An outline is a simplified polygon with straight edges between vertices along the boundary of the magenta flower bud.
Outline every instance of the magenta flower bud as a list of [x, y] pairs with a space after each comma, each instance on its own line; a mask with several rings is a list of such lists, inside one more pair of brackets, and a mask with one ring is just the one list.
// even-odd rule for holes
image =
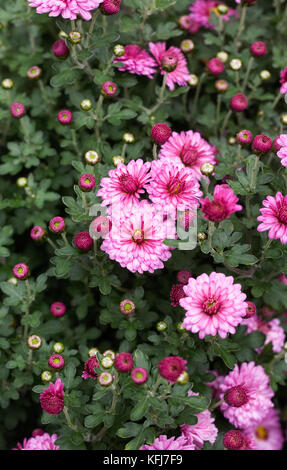
[[244, 318], [248, 319], [249, 318], [254, 317], [252, 316], [256, 315], [256, 310], [257, 312], [256, 306], [253, 302], [247, 301], [248, 306], [246, 310], [246, 314]]
[[225, 67], [222, 61], [218, 58], [213, 58], [211, 59], [210, 59], [207, 65], [208, 71], [213, 75], [218, 75], [224, 72]]
[[64, 303], [60, 302], [54, 302], [50, 307], [50, 313], [55, 317], [59, 317], [63, 316], [66, 312], [66, 307]]
[[256, 57], [260, 57], [265, 55], [267, 52], [267, 47], [264, 41], [257, 41], [252, 44], [250, 48], [251, 54]]
[[61, 380], [62, 379], [57, 379], [55, 383], [56, 384], [50, 383], [49, 388], [44, 390], [40, 395], [40, 403], [42, 408], [46, 413], [51, 414], [58, 414], [62, 412], [64, 407], [64, 395], [63, 391], [64, 385]]
[[178, 282], [184, 285], [188, 284], [189, 279], [192, 277], [191, 273], [189, 271], [185, 270], [182, 270], [177, 273], [177, 278]]
[[168, 381], [172, 383], [175, 383], [182, 373], [187, 369], [186, 365], [187, 361], [182, 358], [178, 356], [170, 356], [163, 359], [162, 360], [158, 365], [158, 369], [161, 376]]
[[90, 378], [95, 379], [97, 379], [98, 375], [96, 371], [100, 366], [96, 355], [92, 356], [85, 362], [84, 370], [82, 374], [82, 378], [86, 379]]
[[27, 344], [30, 349], [35, 350], [40, 348], [42, 344], [42, 339], [37, 335], [33, 335], [29, 337], [27, 341]]
[[186, 16], [181, 16], [178, 21], [179, 27], [183, 30], [187, 31], [191, 34], [195, 34], [200, 28], [200, 24], [198, 23], [188, 15], [184, 15]]
[[112, 15], [117, 14], [120, 10], [121, 4], [121, 0], [103, 0], [103, 3], [101, 3], [100, 8], [102, 14], [107, 15]]
[[273, 148], [276, 154], [279, 150], [280, 150], [282, 146], [280, 146], [282, 145], [278, 143], [278, 140], [280, 140], [280, 136], [277, 136], [273, 141]]
[[67, 110], [62, 110], [58, 113], [57, 117], [58, 121], [63, 125], [68, 125], [72, 122], [73, 118], [73, 115], [71, 111]]
[[141, 384], [145, 383], [148, 379], [148, 371], [144, 368], [140, 367], [138, 368], [134, 368], [131, 373], [131, 378], [133, 382], [137, 384]]
[[42, 74], [42, 69], [39, 67], [37, 66], [33, 66], [29, 68], [27, 72], [27, 77], [31, 80], [36, 80], [40, 78]]
[[159, 145], [162, 145], [168, 141], [172, 134], [172, 130], [171, 129], [167, 124], [163, 123], [158, 123], [153, 126], [151, 133], [151, 136], [154, 142]]
[[128, 315], [132, 314], [135, 310], [135, 306], [134, 302], [128, 299], [124, 299], [120, 304], [120, 310], [123, 314]]
[[61, 59], [66, 59], [68, 56], [70, 52], [64, 40], [58, 39], [52, 46], [52, 51], [56, 57], [60, 58]]
[[232, 97], [230, 101], [230, 108], [234, 111], [240, 112], [245, 110], [247, 108], [248, 104], [248, 100], [246, 96], [240, 93]]
[[93, 239], [97, 239], [101, 237], [105, 239], [106, 236], [110, 231], [112, 227], [112, 224], [108, 217], [102, 216], [100, 216], [93, 220], [93, 221], [90, 227], [90, 235], [91, 235]]
[[20, 280], [24, 280], [28, 278], [30, 273], [29, 268], [26, 264], [22, 263], [18, 263], [20, 264], [15, 265], [13, 269], [13, 273], [15, 277], [16, 278]]
[[54, 233], [60, 233], [64, 232], [65, 228], [65, 221], [62, 217], [58, 216], [57, 216], [53, 218], [52, 218], [49, 223], [49, 229]]
[[25, 107], [22, 103], [16, 102], [12, 104], [10, 108], [11, 115], [16, 118], [20, 118], [24, 116], [26, 112], [26, 108]]
[[32, 435], [32, 437], [42, 436], [45, 432], [40, 428], [35, 428], [37, 429], [33, 430]]
[[92, 191], [96, 184], [96, 180], [94, 176], [90, 174], [83, 174], [80, 178], [78, 184], [80, 188], [83, 192], [88, 192]]
[[237, 134], [236, 139], [237, 137], [237, 142], [242, 145], [248, 145], [252, 142], [253, 136], [251, 131], [244, 129], [246, 130], [242, 130], [238, 133]]
[[215, 82], [215, 86], [216, 90], [222, 93], [223, 93], [228, 90], [229, 85], [227, 81], [225, 80], [218, 80]]
[[121, 372], [129, 372], [133, 367], [133, 359], [131, 354], [123, 352], [124, 353], [120, 353], [116, 356], [114, 365], [116, 369], [120, 371]]
[[171, 72], [175, 70], [178, 64], [179, 57], [177, 56], [179, 55], [174, 52], [171, 51], [164, 53], [161, 60], [161, 65], [163, 70], [167, 72]]
[[225, 393], [224, 398], [225, 401], [229, 406], [238, 408], [244, 405], [248, 402], [248, 396], [246, 391], [244, 387], [240, 385], [231, 388]]
[[111, 81], [107, 81], [102, 84], [101, 90], [101, 94], [105, 97], [114, 97], [117, 92], [117, 86], [115, 83]]
[[185, 297], [185, 294], [182, 283], [177, 285], [173, 285], [171, 290], [170, 295], [171, 305], [174, 307], [179, 306], [179, 300]]
[[243, 435], [241, 431], [237, 430], [230, 430], [224, 435], [223, 440], [224, 447], [229, 450], [240, 450], [244, 445], [245, 440]]
[[77, 233], [73, 240], [74, 245], [81, 251], [86, 252], [90, 250], [92, 248], [93, 244], [93, 240], [88, 232], [80, 232], [78, 233]]
[[40, 226], [36, 226], [32, 228], [30, 232], [30, 235], [32, 239], [38, 242], [41, 241], [43, 241], [46, 235], [46, 233], [45, 229]]
[[271, 149], [273, 144], [272, 139], [265, 135], [256, 135], [254, 138], [252, 146], [254, 153], [261, 155], [268, 153]]
[[52, 355], [51, 355], [48, 361], [49, 366], [54, 369], [60, 370], [61, 369], [65, 366], [65, 362], [63, 356], [59, 354], [54, 354]]

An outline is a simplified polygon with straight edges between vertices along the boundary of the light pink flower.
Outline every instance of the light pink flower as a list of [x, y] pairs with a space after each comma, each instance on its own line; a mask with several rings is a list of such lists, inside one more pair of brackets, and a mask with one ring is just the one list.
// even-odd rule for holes
[[274, 393], [270, 386], [270, 380], [268, 376], [265, 372], [262, 366], [256, 366], [254, 362], [244, 362], [240, 367], [236, 364], [234, 369], [226, 376], [223, 382], [220, 386], [220, 399], [223, 400], [226, 393], [234, 388], [241, 389], [241, 395], [244, 394], [245, 398], [245, 403], [240, 407], [231, 406], [224, 401], [221, 406], [221, 410], [226, 418], [237, 428], [244, 428], [255, 425], [262, 420], [273, 406], [272, 398]]
[[170, 248], [163, 244], [163, 240], [167, 238], [174, 238], [175, 229], [168, 218], [164, 223], [161, 213], [157, 211], [155, 206], [143, 201], [126, 212], [122, 206], [119, 211], [113, 209], [113, 216], [112, 229], [107, 236], [100, 248], [107, 253], [112, 260], [116, 260], [121, 266], [126, 268], [133, 272], [137, 272], [142, 273], [146, 271], [151, 273], [164, 267], [163, 261], [167, 261], [171, 257]]
[[251, 439], [255, 442], [255, 450], [281, 450], [283, 446], [284, 441], [280, 424], [279, 414], [278, 410], [274, 409], [270, 409], [268, 413], [263, 420], [262, 420], [255, 425], [244, 429], [243, 434], [247, 437]]
[[241, 284], [234, 284], [234, 278], [231, 276], [228, 277], [221, 273], [212, 272], [209, 276], [205, 273], [195, 278], [190, 278], [187, 286], [183, 287], [186, 296], [179, 301], [181, 306], [187, 311], [182, 326], [186, 329], [198, 334], [201, 339], [208, 335], [216, 336], [216, 334], [225, 339], [228, 333], [234, 334], [236, 328], [241, 322], [246, 313], [247, 303], [245, 302], [246, 296], [241, 290]]
[[125, 64], [118, 69], [120, 71], [127, 71], [132, 74], [148, 76], [147, 77], [151, 79], [156, 71], [156, 62], [146, 51], [142, 49], [137, 45], [126, 45], [125, 48], [125, 54], [120, 57], [115, 58], [113, 62], [120, 62]]
[[280, 89], [280, 93], [283, 94], [287, 93], [287, 67], [285, 67], [280, 73], [280, 81], [281, 85]]
[[256, 219], [262, 222], [257, 228], [258, 232], [269, 231], [268, 235], [269, 239], [280, 239], [282, 244], [287, 244], [287, 196], [283, 196], [281, 192], [277, 192], [275, 197], [271, 196], [267, 196], [267, 199], [263, 201], [264, 208], [260, 209], [261, 215]]
[[181, 436], [177, 438], [173, 437], [169, 438], [168, 439], [166, 435], [161, 435], [157, 438], [156, 438], [153, 444], [148, 445], [144, 445], [139, 449], [142, 450], [195, 450], [195, 446], [191, 443], [188, 443], [186, 438], [183, 436]]
[[204, 384], [212, 389], [212, 399], [215, 400], [215, 399], [219, 400], [219, 389], [220, 385], [224, 380], [224, 376], [219, 375], [219, 373], [215, 370], [211, 370], [213, 371], [208, 371], [206, 372], [211, 373], [215, 376], [215, 380], [214, 380], [211, 382], [207, 382]]
[[91, 11], [97, 8], [101, 4], [103, 0], [28, 0], [30, 7], [35, 7], [38, 14], [47, 13], [52, 17], [56, 17], [60, 15], [66, 19], [75, 20], [79, 14], [83, 19], [89, 21], [92, 17]]
[[[276, 145], [279, 146], [279, 150], [277, 151], [277, 155], [281, 160], [281, 162], [282, 166], [286, 167], [287, 165], [287, 134], [282, 134], [277, 138], [276, 143]], [[286, 83], [286, 93], [287, 91], [287, 81]]]
[[17, 445], [18, 449], [12, 449], [15, 450], [50, 450], [48, 451], [55, 450], [60, 450], [59, 446], [55, 445], [55, 441], [59, 438], [56, 434], [49, 435], [48, 433], [44, 433], [44, 434], [29, 438], [29, 439], [25, 438], [23, 442], [23, 445], [19, 443], [17, 443]]
[[[161, 75], [167, 74], [166, 84], [171, 91], [173, 91], [176, 84], [180, 86], [186, 86], [188, 82], [190, 74], [187, 67], [187, 62], [185, 57], [179, 48], [172, 46], [166, 49], [166, 42], [160, 42], [154, 43], [150, 42], [149, 47], [150, 51], [158, 64], [161, 71]], [[178, 62], [177, 63], [176, 68], [172, 71], [168, 72], [163, 69], [162, 65], [162, 61], [170, 55], [174, 59]]]
[[[225, 4], [223, 2], [212, 0], [195, 0], [193, 4], [189, 8], [191, 12], [189, 16], [203, 27], [212, 29], [216, 27], [210, 22], [211, 16], [212, 11], [216, 12], [216, 7], [221, 4]], [[230, 16], [238, 16], [237, 12], [233, 9], [229, 7], [228, 13], [221, 18], [225, 21], [228, 21], [230, 18]]]
[[[182, 425], [181, 428], [182, 434], [187, 438], [188, 442], [195, 445], [196, 450], [201, 450], [206, 440], [212, 444], [216, 441], [218, 430], [214, 424], [215, 419], [212, 416], [210, 410], [206, 410], [200, 413], [195, 414], [198, 420], [196, 424], [192, 425]], [[188, 396], [192, 396], [199, 395], [199, 393], [195, 393], [190, 390], [188, 393]]]
[[207, 197], [201, 200], [201, 209], [204, 214], [203, 216], [206, 220], [219, 222], [230, 217], [232, 213], [242, 210], [242, 206], [237, 203], [239, 200], [233, 191], [231, 187], [226, 184], [216, 185], [214, 191], [214, 197], [212, 201]]
[[135, 160], [131, 160], [128, 165], [118, 164], [116, 169], [110, 170], [108, 174], [109, 176], [101, 179], [100, 186], [101, 184], [101, 189], [97, 192], [97, 196], [100, 196], [103, 200], [102, 205], [105, 206], [112, 204], [122, 204], [126, 206], [132, 207], [133, 204], [137, 204], [141, 194], [143, 194], [150, 177], [149, 172], [150, 166], [149, 162], [144, 163], [142, 159]]
[[182, 131], [181, 133], [173, 132], [171, 137], [169, 139], [161, 148], [159, 155], [159, 159], [168, 159], [178, 163], [182, 163], [187, 167], [191, 169], [196, 179], [200, 180], [202, 176], [200, 169], [203, 163], [210, 163], [214, 165], [216, 164], [215, 155], [215, 148], [211, 146], [208, 142], [201, 137], [200, 133], [190, 130], [186, 132]]
[[[260, 331], [266, 335], [266, 339], [264, 345], [266, 345], [271, 342], [273, 347], [273, 353], [280, 353], [284, 345], [285, 340], [285, 336], [284, 329], [280, 325], [280, 320], [276, 318], [268, 322], [261, 319], [256, 315], [255, 315], [248, 319], [243, 320], [242, 324], [246, 325], [248, 334], [254, 331]], [[257, 350], [259, 353], [262, 349], [262, 348]]]
[[161, 160], [153, 161], [151, 171], [151, 181], [147, 188], [150, 199], [156, 204], [160, 206], [168, 212], [172, 214], [186, 209], [191, 209], [195, 210], [199, 205], [198, 200], [202, 194], [199, 187], [199, 184], [195, 178], [193, 172], [180, 163], [162, 159]]

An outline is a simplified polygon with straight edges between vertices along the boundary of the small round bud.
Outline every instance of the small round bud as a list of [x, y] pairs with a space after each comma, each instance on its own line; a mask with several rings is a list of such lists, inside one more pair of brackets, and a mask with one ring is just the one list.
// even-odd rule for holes
[[224, 447], [229, 450], [237, 450], [241, 449], [244, 445], [245, 440], [243, 435], [241, 431], [237, 430], [230, 430], [224, 435], [223, 440]]
[[81, 251], [83, 252], [87, 252], [92, 248], [93, 244], [94, 243], [92, 238], [89, 233], [90, 232], [80, 232], [76, 234], [73, 240], [73, 242], [76, 248]]
[[65, 365], [65, 362], [63, 356], [59, 354], [55, 354], [51, 355], [48, 361], [49, 366], [53, 369], [61, 370]]
[[268, 153], [271, 150], [273, 143], [272, 139], [265, 135], [256, 135], [254, 138], [252, 145], [252, 149], [256, 154], [261, 155]]
[[199, 242], [201, 242], [205, 240], [206, 240], [207, 236], [204, 232], [200, 232], [197, 234], [197, 238]]
[[89, 192], [93, 190], [96, 184], [96, 180], [94, 176], [90, 174], [83, 174], [80, 178], [78, 182], [78, 184], [80, 188], [83, 192]]
[[102, 386], [108, 386], [112, 384], [113, 380], [113, 376], [108, 372], [102, 372], [98, 377], [97, 379], [99, 384]]
[[172, 134], [172, 130], [171, 129], [167, 124], [163, 123], [158, 123], [153, 126], [151, 133], [151, 136], [154, 142], [159, 145], [162, 145], [168, 141]]
[[57, 117], [59, 122], [63, 125], [68, 125], [72, 122], [73, 118], [73, 115], [71, 111], [67, 110], [62, 110], [58, 113]]
[[83, 111], [89, 111], [91, 110], [93, 105], [92, 106], [92, 101], [89, 99], [85, 99], [81, 101], [80, 106]]
[[39, 67], [37, 66], [33, 66], [29, 68], [27, 72], [27, 77], [31, 80], [36, 80], [40, 78], [42, 74], [42, 69]]
[[182, 30], [187, 31], [188, 31], [189, 34], [194, 34], [198, 31], [200, 27], [199, 23], [192, 19], [189, 15], [184, 15], [186, 16], [181, 16], [178, 21], [179, 26]]
[[232, 136], [228, 138], [228, 141], [229, 145], [235, 145], [236, 143], [237, 142], [235, 137]]
[[11, 284], [16, 286], [18, 283], [18, 282], [17, 278], [13, 277], [9, 278], [7, 282], [11, 283]]
[[65, 40], [63, 39], [68, 39], [68, 35], [65, 31], [61, 30], [60, 30], [58, 34], [58, 36], [59, 38]]
[[142, 384], [146, 382], [148, 378], [148, 373], [146, 369], [144, 368], [138, 367], [140, 368], [134, 368], [131, 373], [131, 378], [134, 383], [138, 384]]
[[243, 111], [247, 108], [248, 104], [248, 100], [246, 96], [240, 93], [232, 97], [230, 101], [230, 108], [234, 111], [239, 112]]
[[169, 51], [171, 52], [167, 52], [162, 56], [161, 63], [162, 69], [167, 72], [171, 72], [175, 70], [177, 68], [178, 62], [178, 54], [175, 52], [173, 52]]
[[91, 165], [95, 165], [99, 162], [100, 158], [98, 153], [97, 152], [93, 150], [90, 150], [86, 152], [84, 157], [87, 163]]
[[167, 330], [168, 328], [168, 324], [164, 321], [160, 321], [156, 324], [156, 328], [158, 332], [163, 332]]
[[246, 314], [244, 318], [248, 318], [247, 319], [252, 317], [252, 316], [256, 315], [256, 306], [253, 302], [247, 301], [248, 306], [246, 310]]
[[200, 169], [203, 176], [209, 176], [213, 174], [214, 170], [214, 165], [210, 163], [206, 162], [207, 163], [202, 164]]
[[187, 53], [191, 52], [194, 48], [194, 43], [193, 41], [189, 39], [186, 39], [181, 42], [180, 47], [182, 51], [182, 52]]
[[4, 79], [3, 79], [1, 83], [1, 87], [6, 90], [10, 90], [11, 89], [14, 87], [14, 83], [12, 79], [8, 78]]
[[117, 86], [114, 82], [110, 81], [108, 81], [103, 83], [101, 89], [101, 93], [104, 97], [109, 98], [115, 96], [117, 92]]
[[134, 313], [135, 309], [135, 305], [133, 301], [128, 299], [124, 299], [120, 304], [120, 310], [123, 314], [128, 315]]
[[49, 223], [49, 229], [54, 233], [60, 233], [64, 232], [65, 228], [65, 221], [62, 217], [58, 216], [57, 216], [53, 218], [52, 218]]
[[60, 342], [56, 342], [53, 346], [53, 351], [58, 354], [59, 354], [63, 353], [64, 349], [65, 349], [64, 344]]
[[236, 138], [238, 143], [242, 145], [248, 145], [252, 142], [253, 136], [251, 131], [244, 129], [246, 130], [242, 130], [237, 134]]
[[281, 123], [285, 125], [287, 125], [287, 113], [283, 114], [280, 116]]
[[129, 372], [133, 367], [133, 359], [131, 354], [129, 353], [121, 352], [123, 353], [120, 353], [116, 356], [114, 365], [116, 369], [120, 371], [121, 372]]
[[26, 187], [28, 183], [28, 179], [25, 177], [19, 177], [16, 182], [17, 186], [21, 188], [25, 187], [25, 185]]
[[124, 45], [119, 44], [115, 45], [113, 49], [113, 53], [115, 57], [122, 57], [125, 53], [125, 47], [123, 46]]
[[30, 232], [30, 235], [33, 240], [37, 242], [40, 242], [44, 240], [46, 236], [46, 233], [45, 229], [40, 226], [36, 226], [32, 228]]
[[71, 31], [68, 36], [68, 39], [71, 44], [75, 45], [80, 43], [82, 39], [82, 34], [78, 31]]
[[186, 270], [182, 270], [177, 273], [177, 278], [178, 282], [184, 285], [187, 285], [189, 281], [189, 280], [192, 276], [190, 272]]
[[258, 42], [255, 42], [251, 45], [250, 50], [251, 54], [255, 57], [260, 57], [266, 55], [267, 51], [267, 47], [265, 42], [261, 41], [256, 41]]
[[217, 80], [215, 83], [215, 87], [218, 92], [223, 93], [226, 91], [227, 91], [229, 85], [227, 81], [225, 80]]
[[114, 156], [113, 159], [113, 163], [116, 168], [119, 164], [124, 164], [125, 162], [125, 158], [123, 156], [117, 155], [119, 156]]
[[52, 46], [52, 51], [56, 57], [61, 59], [65, 59], [68, 57], [70, 52], [68, 47], [67, 46], [65, 41], [61, 39], [58, 39]]
[[224, 72], [225, 67], [223, 63], [219, 58], [214, 58], [210, 59], [207, 65], [208, 72], [213, 75], [219, 75]]
[[103, 0], [103, 1], [100, 6], [100, 10], [102, 14], [110, 16], [111, 15], [117, 14], [120, 10], [121, 2], [121, 0]]
[[112, 367], [114, 363], [113, 359], [111, 357], [107, 356], [106, 356], [102, 358], [101, 362], [101, 366], [104, 368], [108, 369]]
[[114, 351], [112, 350], [106, 350], [103, 354], [104, 357], [108, 356], [109, 357], [113, 360], [115, 359], [116, 355]]
[[33, 350], [39, 349], [40, 348], [42, 344], [42, 340], [39, 336], [35, 335], [32, 335], [31, 337], [30, 335], [27, 341], [28, 347]]
[[133, 134], [131, 133], [124, 133], [123, 138], [124, 143], [131, 144], [135, 142], [135, 138]]
[[221, 62], [226, 63], [228, 60], [229, 56], [227, 52], [223, 51], [219, 51], [216, 55], [217, 58], [221, 60]]
[[26, 110], [25, 106], [21, 103], [16, 102], [11, 105], [10, 110], [11, 115], [16, 118], [21, 118], [25, 115], [26, 111]]
[[25, 280], [29, 277], [30, 273], [29, 268], [26, 264], [22, 263], [18, 263], [20, 264], [15, 265], [13, 269], [13, 273], [15, 277], [16, 278], [20, 280]]
[[53, 376], [51, 372], [46, 370], [47, 371], [43, 371], [41, 375], [41, 379], [44, 383], [48, 383], [48, 382], [52, 381]]
[[191, 87], [196, 87], [197, 85], [199, 80], [197, 75], [193, 74], [190, 74], [189, 77], [188, 81], [188, 85]]
[[182, 322], [178, 322], [176, 327], [178, 332], [182, 333], [186, 331], [184, 327], [182, 326]]
[[216, 7], [217, 12], [221, 15], [227, 15], [227, 14], [229, 10], [228, 6], [224, 4], [221, 4]]
[[91, 348], [88, 352], [89, 357], [93, 357], [94, 356], [98, 353], [99, 353], [99, 349], [94, 347], [95, 348]]
[[185, 371], [183, 371], [181, 375], [178, 378], [176, 382], [180, 385], [186, 385], [189, 381], [189, 374]]
[[266, 81], [270, 79], [271, 77], [271, 73], [267, 70], [262, 70], [260, 73], [260, 77], [262, 81]]
[[55, 317], [59, 317], [63, 316], [66, 312], [66, 307], [64, 303], [60, 302], [54, 302], [50, 307], [50, 313]]
[[241, 69], [242, 65], [242, 61], [238, 58], [235, 58], [231, 60], [229, 64], [230, 68], [234, 71], [237, 71]]
[[225, 401], [229, 406], [238, 408], [244, 405], [248, 402], [248, 396], [244, 387], [240, 385], [232, 387], [225, 393], [224, 398]]

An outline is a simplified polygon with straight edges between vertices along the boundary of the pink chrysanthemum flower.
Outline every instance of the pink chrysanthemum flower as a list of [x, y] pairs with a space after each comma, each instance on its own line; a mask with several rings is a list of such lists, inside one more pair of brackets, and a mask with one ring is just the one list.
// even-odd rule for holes
[[255, 443], [255, 450], [281, 450], [283, 446], [284, 441], [280, 424], [279, 414], [278, 410], [274, 409], [270, 409], [268, 413], [263, 420], [259, 422], [255, 425], [244, 429], [243, 433], [247, 438], [252, 439]]
[[215, 380], [214, 380], [211, 382], [207, 382], [204, 384], [212, 389], [212, 399], [215, 400], [215, 399], [219, 400], [220, 386], [220, 385], [224, 380], [224, 376], [219, 375], [217, 371], [215, 370], [211, 370], [213, 371], [207, 371], [207, 372], [212, 374], [215, 376]]
[[112, 204], [123, 204], [125, 207], [137, 204], [141, 194], [143, 194], [146, 187], [150, 179], [149, 171], [150, 167], [150, 163], [148, 162], [144, 163], [142, 159], [135, 160], [131, 160], [128, 165], [118, 164], [117, 168], [109, 171], [109, 177], [102, 178], [100, 183], [101, 189], [97, 192], [97, 196], [100, 196], [103, 200], [102, 205], [105, 206]]
[[50, 383], [49, 388], [44, 390], [40, 395], [40, 401], [42, 409], [49, 414], [58, 414], [62, 412], [64, 407], [64, 395], [63, 391], [64, 385], [61, 380], [62, 379], [57, 379], [55, 383], [56, 384]]
[[158, 369], [161, 376], [171, 383], [175, 383], [182, 373], [187, 369], [186, 365], [187, 361], [178, 356], [170, 356], [163, 359], [162, 359], [158, 365]]
[[256, 446], [254, 441], [250, 438], [244, 435], [241, 431], [237, 430], [230, 430], [224, 435], [223, 442], [225, 448], [229, 450], [255, 450]]
[[95, 355], [91, 357], [85, 362], [84, 370], [82, 374], [82, 378], [86, 379], [90, 378], [95, 379], [97, 379], [98, 375], [98, 374], [95, 370], [95, 369], [100, 367], [99, 362], [96, 355]]
[[260, 209], [261, 215], [256, 219], [262, 223], [258, 225], [257, 229], [259, 232], [268, 231], [268, 235], [269, 239], [280, 239], [282, 244], [287, 244], [287, 196], [283, 196], [281, 192], [277, 192], [275, 197], [271, 196], [267, 196], [267, 199], [262, 202], [264, 208]]
[[[284, 329], [280, 325], [280, 320], [276, 318], [268, 322], [261, 319], [256, 315], [255, 315], [248, 319], [243, 320], [242, 324], [246, 325], [248, 334], [254, 331], [260, 331], [266, 335], [266, 339], [264, 345], [266, 345], [271, 342], [272, 344], [272, 348], [274, 353], [280, 353], [284, 345], [285, 340], [285, 336]], [[257, 351], [259, 352], [263, 349], [259, 349]]]
[[55, 445], [55, 441], [59, 438], [56, 434], [49, 435], [48, 433], [45, 433], [41, 435], [37, 435], [28, 439], [26, 438], [24, 439], [23, 444], [17, 443], [18, 448], [12, 449], [15, 450], [50, 450], [48, 451], [55, 450], [60, 450], [59, 446]]
[[232, 213], [242, 210], [242, 206], [237, 203], [239, 200], [230, 187], [226, 183], [221, 185], [216, 185], [214, 191], [214, 197], [211, 202], [208, 197], [201, 200], [201, 209], [204, 214], [203, 216], [206, 220], [219, 222], [230, 217]]
[[287, 67], [285, 67], [280, 73], [280, 81], [281, 85], [280, 89], [280, 93], [283, 94], [287, 93]]
[[[171, 46], [166, 50], [166, 43], [162, 42], [152, 43], [150, 41], [149, 46], [150, 51], [154, 57], [161, 70], [161, 75], [167, 74], [166, 84], [171, 91], [173, 91], [176, 84], [180, 86], [186, 86], [189, 80], [190, 74], [187, 67], [187, 62], [185, 57], [179, 48]], [[172, 66], [168, 72], [166, 69], [166, 65], [168, 61], [172, 62]]]
[[187, 167], [191, 169], [195, 178], [199, 180], [202, 178], [202, 174], [200, 170], [202, 164], [207, 163], [216, 164], [215, 155], [215, 148], [202, 138], [199, 132], [194, 132], [190, 130], [186, 132], [182, 131], [181, 133], [173, 132], [171, 137], [169, 139], [161, 148], [159, 155], [159, 159], [168, 159], [178, 163], [182, 163]]
[[139, 449], [142, 450], [195, 450], [195, 446], [191, 443], [188, 443], [186, 438], [183, 436], [181, 436], [177, 438], [173, 437], [169, 438], [168, 439], [166, 435], [161, 435], [157, 438], [156, 438], [153, 444], [147, 445], [148, 444], [144, 445]]
[[187, 168], [181, 163], [163, 159], [161, 160], [153, 161], [151, 169], [151, 183], [146, 187], [152, 202], [163, 208], [167, 212], [176, 216], [176, 211], [182, 211], [191, 209], [191, 208], [195, 210], [199, 205], [198, 199], [202, 196], [199, 185], [191, 169]]
[[[208, 409], [200, 413], [194, 415], [198, 418], [197, 424], [191, 425], [182, 425], [181, 428], [182, 434], [187, 438], [188, 442], [195, 445], [196, 450], [201, 450], [206, 440], [212, 444], [216, 441], [218, 430], [214, 424], [215, 419], [211, 415], [211, 413]], [[188, 393], [188, 396], [192, 396], [199, 395], [199, 393], [195, 393], [190, 390]]]
[[[281, 160], [281, 162], [282, 166], [287, 167], [287, 134], [281, 134], [280, 136], [275, 139], [274, 144], [277, 151], [277, 155]], [[287, 86], [287, 81], [286, 83], [286, 88]], [[287, 93], [287, 88], [286, 91]]]
[[179, 302], [181, 298], [185, 297], [185, 293], [182, 284], [177, 284], [172, 286], [170, 294], [171, 305], [174, 307], [179, 306]]
[[[195, 0], [193, 4], [189, 8], [191, 12], [189, 16], [196, 22], [202, 26], [206, 28], [212, 29], [216, 27], [210, 22], [211, 16], [212, 11], [218, 14], [216, 11], [216, 7], [221, 4], [223, 4], [223, 2], [212, 0]], [[227, 15], [222, 16], [223, 21], [228, 21], [231, 16], [238, 16], [237, 12], [233, 9], [229, 7]]]
[[187, 286], [183, 286], [186, 296], [179, 301], [181, 306], [187, 311], [183, 323], [184, 328], [198, 334], [201, 339], [208, 335], [216, 336], [216, 334], [225, 339], [228, 333], [234, 334], [236, 328], [241, 322], [246, 313], [247, 303], [245, 302], [246, 296], [241, 290], [241, 284], [234, 284], [234, 278], [231, 276], [226, 276], [221, 273], [212, 272], [209, 276], [205, 273], [195, 278], [190, 278]]
[[113, 222], [112, 229], [106, 237], [100, 248], [107, 253], [111, 259], [117, 261], [121, 266], [126, 268], [133, 272], [137, 272], [142, 273], [146, 271], [152, 273], [157, 269], [162, 269], [164, 266], [163, 262], [168, 260], [171, 257], [170, 248], [162, 243], [167, 238], [174, 238], [175, 229], [174, 225], [168, 218], [165, 222], [161, 212], [154, 206], [143, 201], [126, 212], [122, 206], [120, 211], [113, 212]]
[[285, 274], [283, 272], [278, 278], [279, 282], [281, 282], [285, 284], [286, 286], [287, 284], [287, 278]]
[[91, 11], [97, 8], [101, 4], [103, 0], [28, 0], [30, 7], [35, 7], [38, 14], [49, 13], [49, 16], [56, 17], [60, 15], [66, 19], [75, 20], [79, 14], [83, 19], [89, 21], [92, 17]]
[[[262, 366], [256, 366], [254, 362], [247, 363], [245, 362], [240, 367], [236, 364], [234, 369], [226, 376], [223, 382], [220, 386], [220, 400], [227, 399], [228, 403], [225, 400], [220, 407], [225, 417], [237, 428], [244, 428], [255, 425], [265, 417], [269, 411], [274, 406], [271, 399], [275, 395], [270, 386], [270, 381]], [[226, 398], [227, 394], [229, 398]]]
[[151, 79], [156, 71], [156, 63], [154, 59], [143, 49], [142, 49], [137, 45], [126, 45], [125, 48], [125, 53], [120, 57], [115, 58], [113, 62], [120, 62], [124, 64], [123, 66], [119, 67], [118, 71], [127, 71], [132, 74], [148, 76], [147, 77]]

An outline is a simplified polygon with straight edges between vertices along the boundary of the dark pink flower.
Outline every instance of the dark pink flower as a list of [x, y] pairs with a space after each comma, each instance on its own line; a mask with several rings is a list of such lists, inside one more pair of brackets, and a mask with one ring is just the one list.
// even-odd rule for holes
[[56, 57], [63, 59], [67, 58], [70, 52], [64, 40], [58, 39], [60, 40], [55, 41], [52, 46], [52, 51]]
[[230, 187], [226, 183], [221, 185], [216, 185], [214, 191], [214, 196], [213, 201], [210, 201], [208, 197], [201, 200], [201, 209], [204, 214], [204, 218], [207, 220], [219, 222], [230, 217], [232, 213], [242, 210], [242, 206], [237, 204], [239, 200]]
[[64, 407], [64, 395], [63, 391], [64, 385], [61, 380], [62, 379], [57, 379], [55, 383], [56, 384], [50, 383], [49, 388], [44, 390], [40, 395], [40, 400], [41, 406], [44, 411], [49, 414], [58, 414], [62, 412]]
[[84, 369], [84, 370], [82, 374], [82, 378], [86, 379], [90, 378], [95, 379], [97, 379], [98, 375], [98, 373], [94, 370], [100, 367], [99, 362], [96, 355], [95, 355], [91, 357], [85, 362]]
[[73, 242], [77, 248], [81, 251], [86, 252], [90, 250], [92, 248], [93, 244], [94, 243], [92, 238], [88, 232], [80, 232], [78, 233], [77, 233], [73, 240]]
[[158, 365], [158, 369], [161, 376], [171, 383], [175, 383], [181, 374], [187, 369], [186, 365], [187, 361], [178, 356], [168, 356], [170, 357], [165, 357]]
[[172, 133], [171, 129], [167, 124], [163, 123], [158, 123], [153, 126], [151, 133], [151, 136], [154, 142], [159, 145], [162, 145], [171, 137]]
[[[189, 78], [189, 71], [188, 71], [186, 58], [180, 50], [180, 49], [172, 46], [166, 49], [166, 43], [162, 42], [154, 43], [150, 42], [149, 47], [150, 51], [154, 57], [161, 71], [161, 75], [167, 74], [166, 80], [166, 84], [170, 90], [174, 90], [176, 84], [180, 86], [186, 86], [188, 82]], [[170, 66], [170, 71], [166, 71]]]
[[179, 304], [179, 300], [186, 296], [185, 295], [182, 284], [177, 284], [179, 285], [173, 285], [171, 290], [170, 295], [171, 304], [174, 308], [175, 307], [181, 304]]
[[129, 353], [121, 352], [123, 353], [120, 353], [116, 356], [114, 364], [115, 368], [121, 372], [127, 372], [133, 369], [133, 359], [131, 354]]

